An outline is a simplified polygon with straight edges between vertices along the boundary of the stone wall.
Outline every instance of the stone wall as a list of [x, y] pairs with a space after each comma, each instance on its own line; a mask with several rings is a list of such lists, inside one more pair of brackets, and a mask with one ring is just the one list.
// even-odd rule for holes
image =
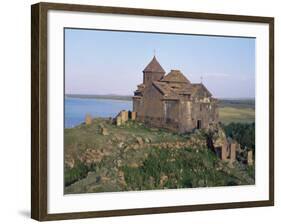
[[179, 132], [183, 133], [186, 132], [190, 132], [196, 128], [196, 124], [195, 123], [192, 119], [193, 104], [192, 101], [187, 100], [185, 101], [180, 101], [179, 104], [179, 115], [178, 113], [179, 119]]
[[122, 112], [121, 110], [117, 116], [116, 116], [114, 120], [117, 126], [119, 126], [128, 121], [129, 117], [129, 115], [128, 111], [122, 110]]
[[153, 72], [144, 72], [143, 75], [143, 83], [148, 86], [149, 85], [151, 85], [153, 81], [157, 81], [163, 78], [163, 77], [165, 73], [161, 72], [156, 73], [158, 72], [151, 73]]
[[238, 145], [237, 143], [230, 143], [226, 141], [222, 145], [217, 147], [216, 150], [219, 150], [220, 158], [222, 161], [229, 162], [230, 165], [236, 161], [236, 153]]
[[218, 122], [218, 114], [217, 101], [211, 97], [206, 97], [204, 91], [199, 97], [201, 98], [183, 95], [177, 98], [173, 99], [169, 99], [165, 98], [165, 94], [160, 93], [158, 89], [154, 85], [146, 86], [141, 96], [133, 96], [133, 111], [137, 112], [136, 120], [140, 122], [145, 122], [147, 125], [152, 126], [164, 128], [169, 130], [176, 131], [181, 133], [194, 131], [192, 130], [199, 128], [205, 129], [209, 127], [209, 124]]
[[85, 124], [87, 125], [91, 125], [92, 123], [93, 118], [92, 117], [90, 114], [86, 114], [85, 119]]
[[129, 111], [123, 110], [118, 113], [118, 115], [113, 119], [115, 120], [113, 120], [116, 125], [119, 126], [125, 123], [129, 120], [131, 120], [135, 121], [137, 117], [137, 112], [133, 111]]
[[247, 153], [247, 164], [250, 166], [252, 166], [254, 162], [253, 159], [253, 151], [251, 150], [250, 149]]

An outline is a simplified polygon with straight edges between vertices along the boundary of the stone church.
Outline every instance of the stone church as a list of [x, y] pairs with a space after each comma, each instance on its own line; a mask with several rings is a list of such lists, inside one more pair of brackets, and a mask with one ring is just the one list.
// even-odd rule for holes
[[165, 71], [154, 56], [150, 63], [146, 67], [143, 71], [143, 84], [138, 85], [133, 97], [133, 111], [135, 111], [137, 115], [137, 120], [144, 123], [149, 126], [154, 127], [163, 128], [182, 133], [192, 131], [195, 129], [207, 128], [209, 124], [218, 122], [218, 110], [217, 99], [213, 98], [212, 95], [204, 85], [203, 83], [192, 83], [178, 70], [172, 70], [167, 74], [165, 76]]

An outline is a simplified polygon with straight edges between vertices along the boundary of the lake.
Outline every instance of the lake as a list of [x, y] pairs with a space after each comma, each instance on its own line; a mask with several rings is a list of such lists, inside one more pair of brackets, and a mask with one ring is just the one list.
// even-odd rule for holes
[[93, 117], [114, 117], [122, 110], [132, 110], [132, 101], [113, 100], [107, 99], [80, 98], [65, 98], [65, 128], [70, 128], [80, 124], [84, 121], [86, 114], [90, 114]]

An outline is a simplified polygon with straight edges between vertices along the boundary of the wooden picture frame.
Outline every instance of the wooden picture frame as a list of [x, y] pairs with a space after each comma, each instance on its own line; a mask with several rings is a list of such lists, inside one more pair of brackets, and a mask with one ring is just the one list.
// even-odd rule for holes
[[[32, 42], [31, 49], [31, 75], [32, 79], [31, 86], [31, 124], [32, 128], [31, 165], [31, 218], [41, 221], [67, 219], [74, 219], [100, 217], [134, 215], [164, 213], [177, 212], [197, 211], [234, 208], [258, 207], [263, 206], [274, 206], [274, 18], [270, 17], [247, 16], [189, 12], [156, 10], [131, 8], [106, 7], [102, 6], [79, 5], [69, 4], [45, 3], [39, 3], [31, 6], [31, 26], [32, 30], [31, 35]], [[269, 188], [269, 199], [260, 201], [248, 201], [228, 203], [203, 204], [197, 205], [175, 206], [156, 207], [146, 208], [136, 208], [100, 211], [75, 212], [48, 214], [48, 164], [47, 160], [48, 156], [48, 129], [47, 131], [48, 121], [47, 117], [48, 109], [48, 98], [47, 100], [48, 82], [47, 68], [48, 58], [47, 52], [48, 44], [48, 39], [47, 30], [48, 22], [47, 15], [50, 10], [56, 10], [77, 12], [98, 13], [110, 14], [146, 16], [172, 18], [189, 18], [216, 21], [227, 21], [269, 24], [269, 109], [269, 180], [268, 184]]]

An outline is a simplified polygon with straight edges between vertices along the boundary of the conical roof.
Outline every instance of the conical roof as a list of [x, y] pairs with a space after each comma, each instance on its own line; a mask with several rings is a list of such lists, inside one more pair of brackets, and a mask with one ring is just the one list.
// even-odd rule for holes
[[164, 77], [161, 81], [171, 82], [182, 83], [190, 83], [190, 81], [178, 70], [170, 70], [172, 71], [165, 76]]
[[161, 73], [165, 73], [165, 71], [162, 67], [157, 60], [155, 56], [154, 56], [150, 63], [149, 63], [143, 71], [144, 72], [150, 72]]

